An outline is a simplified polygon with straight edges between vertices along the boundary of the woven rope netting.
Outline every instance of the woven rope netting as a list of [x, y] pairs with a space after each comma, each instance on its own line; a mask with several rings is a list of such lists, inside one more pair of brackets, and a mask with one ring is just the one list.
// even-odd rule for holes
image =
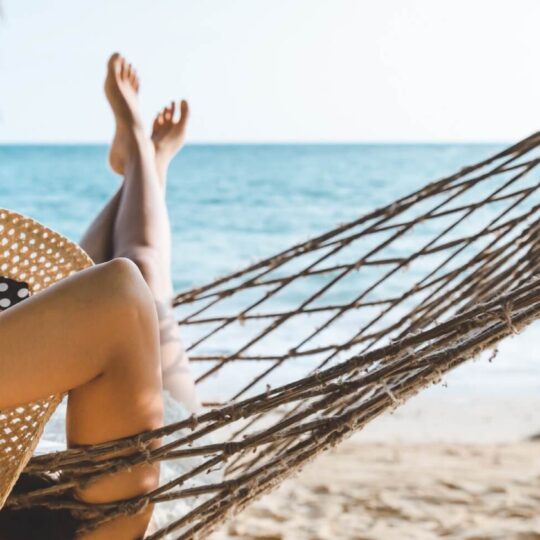
[[[317, 455], [430, 384], [438, 381], [446, 371], [487, 350], [540, 316], [540, 281], [534, 275], [538, 273], [539, 189], [540, 134], [536, 134], [492, 157], [431, 184], [386, 206], [207, 285], [177, 295], [174, 302], [183, 334], [208, 412], [163, 429], [121, 441], [34, 458], [26, 469], [32, 473], [64, 473], [55, 487], [8, 499], [7, 505], [16, 508], [34, 504], [74, 510], [86, 518], [87, 529], [123, 513], [135, 512], [147, 504], [189, 500], [189, 510], [148, 538], [192, 538], [205, 535], [229, 515], [278, 484]], [[74, 486], [91, 482], [93, 478], [146, 461], [161, 461], [185, 459], [186, 472], [148, 495], [120, 504], [88, 507], [66, 496]], [[166, 443], [156, 451], [146, 448], [150, 439], [167, 435]], [[135, 452], [126, 458], [125, 449]]]

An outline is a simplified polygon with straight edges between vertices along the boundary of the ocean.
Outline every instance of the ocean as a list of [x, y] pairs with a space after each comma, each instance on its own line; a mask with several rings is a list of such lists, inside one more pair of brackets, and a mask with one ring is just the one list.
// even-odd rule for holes
[[[367, 145], [188, 145], [173, 162], [169, 174], [167, 199], [173, 232], [174, 250], [173, 272], [175, 289], [183, 289], [203, 283], [261, 257], [266, 256], [395, 199], [431, 181], [500, 150], [500, 145]], [[0, 205], [31, 216], [74, 240], [78, 240], [91, 220], [119, 185], [119, 177], [107, 168], [107, 146], [59, 145], [33, 146], [0, 146]]]
[[[339, 223], [343, 223], [416, 189], [423, 185], [486, 157], [501, 149], [503, 145], [485, 144], [374, 144], [272, 145], [188, 145], [174, 161], [170, 169], [167, 198], [173, 232], [173, 272], [175, 289], [180, 291], [206, 282], [325, 230]], [[106, 167], [107, 147], [99, 145], [0, 145], [0, 205], [31, 216], [76, 241], [80, 238], [90, 221], [119, 185], [119, 178]], [[511, 341], [497, 366], [462, 367], [453, 376], [458, 387], [470, 392], [476, 391], [517, 393], [540, 390], [540, 370], [531, 354], [532, 333], [528, 332], [524, 339]]]

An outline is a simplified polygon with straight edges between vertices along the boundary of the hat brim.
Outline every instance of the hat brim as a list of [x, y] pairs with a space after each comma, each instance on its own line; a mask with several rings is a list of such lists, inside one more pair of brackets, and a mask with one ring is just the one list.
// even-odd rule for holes
[[[0, 276], [27, 284], [31, 295], [36, 294], [66, 277], [93, 265], [92, 260], [78, 245], [34, 220], [9, 210], [0, 209]], [[14, 485], [33, 453], [46, 424], [63, 396], [53, 395], [44, 399], [31, 403], [0, 411], [0, 510]], [[12, 358], [15, 363], [18, 358]]]

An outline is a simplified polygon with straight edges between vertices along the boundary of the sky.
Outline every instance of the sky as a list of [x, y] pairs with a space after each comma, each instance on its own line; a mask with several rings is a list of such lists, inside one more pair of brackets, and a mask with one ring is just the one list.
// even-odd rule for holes
[[110, 53], [119, 50], [137, 67], [142, 80], [141, 96], [144, 118], [149, 124], [157, 111], [171, 99], [188, 98], [192, 111], [189, 140], [196, 142], [405, 142], [510, 141], [529, 134], [540, 127], [540, 32], [538, 28], [540, 0], [453, 0], [449, 2], [423, 0], [2, 0], [4, 14], [0, 23], [0, 142], [107, 142], [114, 126], [102, 90], [105, 63]]

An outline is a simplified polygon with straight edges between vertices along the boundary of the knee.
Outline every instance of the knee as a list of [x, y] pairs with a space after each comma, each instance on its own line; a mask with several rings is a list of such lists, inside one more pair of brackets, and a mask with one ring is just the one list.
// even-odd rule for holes
[[133, 296], [136, 298], [141, 297], [148, 293], [148, 289], [138, 268], [133, 262], [126, 258], [115, 258], [98, 266], [103, 289], [110, 293], [117, 293], [118, 295]]
[[156, 279], [159, 279], [161, 264], [159, 255], [153, 247], [139, 246], [123, 254], [123, 257], [129, 260], [137, 267], [145, 281], [149, 283]]
[[113, 278], [117, 278], [122, 280], [127, 283], [136, 283], [141, 277], [137, 267], [130, 259], [123, 257], [118, 257], [99, 265], [103, 270], [103, 272], [109, 275]]
[[159, 327], [156, 307], [154, 299], [135, 264], [125, 258], [117, 258], [103, 265], [103, 285], [109, 298], [105, 301], [107, 333], [111, 336], [111, 343], [115, 348], [111, 358], [112, 362], [109, 366], [116, 377], [119, 372], [122, 378], [138, 388], [140, 395], [154, 396], [158, 394], [161, 387], [159, 337]]
[[142, 324], [151, 329], [157, 325], [157, 317], [154, 299], [137, 266], [131, 261], [125, 258], [117, 258], [100, 265], [100, 291], [107, 305], [108, 313], [120, 318], [126, 324]]

